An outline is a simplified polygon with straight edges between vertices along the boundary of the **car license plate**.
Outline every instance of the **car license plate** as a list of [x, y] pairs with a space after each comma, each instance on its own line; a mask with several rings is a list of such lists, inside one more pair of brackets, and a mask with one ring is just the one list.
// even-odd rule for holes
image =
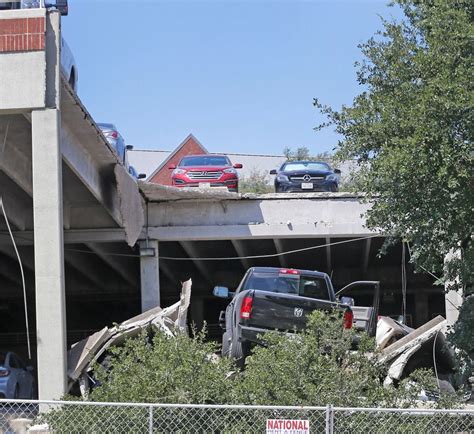
[[301, 186], [302, 189], [311, 189], [312, 191], [313, 187], [313, 183], [302, 183]]
[[201, 182], [200, 184], [199, 182], [199, 187], [202, 188], [211, 188], [211, 184], [208, 182]]

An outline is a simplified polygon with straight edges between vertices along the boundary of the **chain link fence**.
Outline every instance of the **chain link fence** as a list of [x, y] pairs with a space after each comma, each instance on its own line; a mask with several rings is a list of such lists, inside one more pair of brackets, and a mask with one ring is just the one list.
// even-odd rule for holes
[[47, 433], [272, 433], [300, 434], [309, 433], [358, 433], [375, 432], [406, 433], [474, 433], [474, 410], [385, 409], [361, 408], [315, 407], [200, 405], [107, 403], [60, 401], [5, 400], [0, 400], [0, 434]]

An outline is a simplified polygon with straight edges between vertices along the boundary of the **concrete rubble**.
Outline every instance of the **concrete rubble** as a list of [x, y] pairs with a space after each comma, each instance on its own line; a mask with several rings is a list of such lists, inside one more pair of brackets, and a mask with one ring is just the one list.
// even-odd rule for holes
[[187, 333], [187, 313], [190, 303], [192, 282], [190, 278], [182, 284], [182, 289], [179, 301], [167, 308], [156, 307], [141, 314], [112, 327], [107, 327], [72, 345], [68, 353], [68, 370], [69, 390], [78, 383], [82, 397], [87, 397], [90, 387], [92, 368], [95, 362], [102, 362], [109, 348], [123, 343], [126, 338], [137, 336], [144, 330], [158, 331], [172, 337], [182, 333]]
[[377, 325], [376, 342], [378, 349], [381, 350], [379, 357], [380, 362], [388, 365], [388, 372], [383, 384], [388, 386], [407, 376], [418, 368], [435, 368], [438, 384], [445, 383], [455, 366], [455, 358], [453, 350], [447, 345], [445, 333], [447, 329], [447, 322], [442, 316], [437, 316], [417, 329], [413, 329], [388, 317], [380, 317]]

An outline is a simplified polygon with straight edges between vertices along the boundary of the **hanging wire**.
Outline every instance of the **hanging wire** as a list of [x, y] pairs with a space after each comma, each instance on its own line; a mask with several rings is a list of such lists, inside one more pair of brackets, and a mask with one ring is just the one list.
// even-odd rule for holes
[[24, 303], [25, 324], [26, 328], [27, 340], [28, 356], [31, 361], [31, 354], [30, 335], [29, 328], [28, 313], [27, 300], [25, 278], [23, 266], [19, 252], [12, 232], [4, 205], [3, 198], [4, 197], [0, 196], [0, 206], [2, 210], [8, 231], [18, 260], [20, 269], [22, 282]]

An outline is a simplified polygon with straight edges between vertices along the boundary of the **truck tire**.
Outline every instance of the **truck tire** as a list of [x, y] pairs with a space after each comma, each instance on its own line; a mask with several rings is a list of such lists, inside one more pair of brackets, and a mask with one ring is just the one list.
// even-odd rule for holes
[[229, 355], [230, 348], [229, 335], [227, 332], [224, 332], [222, 338], [222, 349], [221, 351], [222, 357], [228, 357]]
[[248, 342], [241, 342], [238, 338], [238, 334], [234, 331], [232, 336], [232, 340], [230, 346], [230, 357], [234, 359], [236, 363], [239, 368], [243, 368], [245, 364], [245, 360], [247, 356], [248, 356], [250, 352], [250, 348]]

